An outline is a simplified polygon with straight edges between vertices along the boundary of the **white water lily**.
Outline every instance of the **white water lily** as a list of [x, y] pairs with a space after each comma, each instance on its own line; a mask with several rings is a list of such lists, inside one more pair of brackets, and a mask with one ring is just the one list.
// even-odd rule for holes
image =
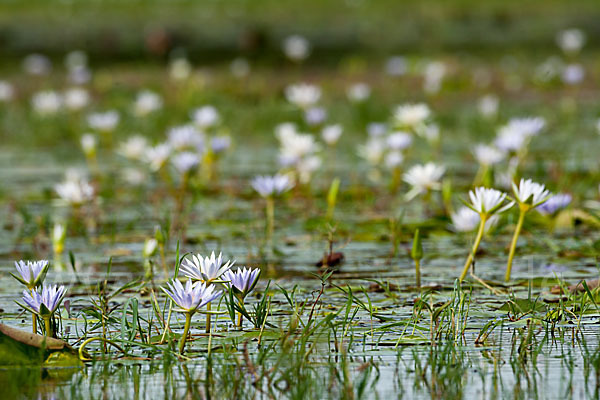
[[404, 161], [404, 157], [400, 151], [390, 151], [385, 155], [384, 159], [384, 163], [385, 167], [391, 170], [392, 169], [398, 168], [403, 162]]
[[309, 41], [305, 37], [298, 35], [292, 35], [285, 38], [282, 45], [282, 48], [286, 57], [293, 61], [299, 62], [305, 60], [310, 54], [311, 47]]
[[54, 114], [60, 111], [63, 105], [63, 100], [62, 96], [58, 93], [54, 91], [50, 90], [35, 93], [32, 97], [31, 102], [33, 108], [35, 112], [41, 115], [49, 115]]
[[437, 190], [441, 189], [441, 179], [445, 172], [445, 167], [444, 167], [431, 162], [423, 165], [419, 164], [412, 167], [403, 175], [403, 180], [412, 186], [411, 190], [407, 195], [408, 199], [420, 194], [432, 190]]
[[219, 112], [213, 105], [208, 105], [195, 109], [192, 113], [192, 119], [194, 122], [194, 124], [203, 130], [212, 127], [216, 125], [220, 122], [221, 118]]
[[511, 202], [506, 205], [505, 201], [507, 198], [507, 194], [495, 189], [482, 187], [478, 187], [469, 192], [470, 204], [466, 204], [471, 209], [481, 215], [490, 216], [494, 214], [500, 213], [512, 207], [513, 203]]
[[80, 205], [93, 199], [94, 195], [94, 189], [83, 177], [68, 177], [65, 182], [55, 185], [55, 190], [61, 199], [73, 205]]
[[141, 116], [145, 116], [153, 112], [157, 111], [161, 109], [163, 105], [163, 101], [161, 96], [153, 91], [147, 90], [143, 90], [138, 93], [134, 105], [134, 111], [136, 115]]
[[125, 157], [132, 160], [141, 160], [144, 155], [145, 155], [148, 148], [148, 143], [147, 139], [143, 136], [139, 135], [135, 135], [130, 137], [124, 142], [120, 146], [118, 152]]
[[192, 67], [191, 63], [187, 59], [183, 57], [173, 59], [170, 63], [169, 68], [169, 72], [170, 78], [177, 81], [181, 81], [189, 78], [192, 72]]
[[157, 171], [161, 169], [169, 158], [171, 154], [172, 150], [171, 146], [167, 143], [163, 143], [156, 146], [147, 148], [144, 155], [144, 159], [150, 164], [150, 170]]
[[489, 166], [494, 165], [502, 161], [505, 157], [505, 153], [493, 146], [483, 144], [479, 144], [474, 147], [473, 152], [475, 158], [480, 165], [485, 166]]
[[318, 86], [310, 84], [303, 83], [297, 84], [286, 87], [285, 92], [286, 99], [291, 103], [301, 108], [306, 109], [314, 105], [318, 102], [321, 97], [321, 90]]
[[349, 100], [353, 102], [362, 102], [366, 100], [370, 97], [371, 93], [371, 87], [367, 84], [363, 82], [352, 84], [347, 90], [346, 94]]
[[204, 148], [204, 143], [205, 141], [204, 134], [197, 129], [193, 124], [187, 124], [174, 127], [169, 129], [167, 134], [169, 143], [175, 150], [193, 149], [201, 152]]
[[70, 110], [75, 111], [80, 110], [84, 108], [88, 105], [90, 101], [90, 97], [88, 91], [82, 88], [70, 88], [64, 92], [63, 98], [65, 107]]
[[13, 99], [14, 95], [14, 88], [12, 84], [8, 82], [9, 81], [0, 80], [0, 102], [7, 102]]
[[585, 71], [582, 65], [574, 63], [572, 64], [566, 65], [562, 72], [561, 77], [562, 81], [567, 84], [573, 85], [582, 82], [585, 76]]
[[401, 56], [392, 56], [386, 61], [385, 68], [386, 73], [391, 76], [400, 76], [405, 75], [408, 70], [408, 66], [407, 62], [405, 58]]
[[492, 118], [496, 116], [498, 112], [499, 105], [499, 101], [498, 97], [494, 95], [488, 94], [479, 99], [477, 104], [477, 108], [479, 112], [483, 117], [488, 118]]
[[343, 127], [339, 124], [330, 125], [326, 126], [322, 129], [321, 136], [324, 142], [329, 145], [332, 146], [336, 144], [341, 136], [343, 132]]
[[546, 189], [544, 185], [534, 182], [530, 179], [526, 180], [522, 178], [520, 181], [518, 186], [513, 183], [512, 187], [515, 198], [520, 204], [530, 206], [528, 207], [534, 208], [543, 203], [551, 196], [551, 192]]
[[388, 128], [386, 124], [385, 123], [377, 122], [372, 122], [367, 125], [367, 132], [370, 137], [379, 137], [384, 135], [388, 132]]
[[367, 141], [365, 145], [360, 145], [358, 148], [358, 154], [368, 162], [373, 165], [378, 165], [383, 159], [385, 153], [386, 147], [385, 141], [381, 139], [376, 137], [372, 137]]
[[83, 134], [80, 140], [81, 146], [85, 154], [85, 155], [89, 157], [94, 155], [96, 151], [97, 143], [97, 139], [95, 135], [90, 133], [85, 133], [87, 134]]
[[412, 137], [409, 133], [400, 131], [396, 131], [389, 134], [386, 140], [387, 144], [391, 150], [403, 150], [409, 147], [412, 143]]
[[206, 282], [208, 283], [221, 278], [223, 274], [231, 268], [235, 262], [229, 260], [225, 262], [221, 253], [216, 257], [214, 250], [210, 256], [203, 257], [201, 254], [191, 255], [191, 260], [186, 257], [181, 264], [180, 271], [186, 276], [193, 280]]
[[49, 73], [52, 68], [52, 64], [50, 60], [47, 56], [40, 54], [33, 53], [25, 57], [23, 61], [23, 67], [25, 71], [29, 74], [34, 75], [45, 75]]
[[108, 110], [110, 111], [91, 113], [87, 118], [88, 126], [93, 129], [104, 132], [110, 132], [114, 130], [118, 124], [120, 120], [120, 116], [118, 112], [114, 110]]
[[426, 104], [422, 103], [416, 104], [406, 104], [398, 106], [396, 108], [393, 116], [396, 123], [397, 124], [402, 127], [413, 128], [417, 127], [419, 125], [424, 124], [426, 120], [430, 117], [431, 113], [430, 108]]
[[200, 158], [197, 153], [187, 152], [179, 153], [172, 157], [171, 161], [177, 171], [181, 174], [188, 174], [199, 166], [200, 162]]
[[561, 50], [567, 54], [575, 54], [579, 52], [584, 45], [586, 40], [585, 34], [579, 29], [573, 28], [571, 29], [566, 29], [561, 31], [557, 34], [556, 41]]
[[[470, 232], [475, 230], [479, 226], [480, 220], [480, 214], [468, 207], [464, 206], [456, 211], [450, 215], [454, 229], [459, 232]], [[497, 223], [499, 219], [498, 216], [492, 216], [486, 221], [485, 228], [486, 232], [488, 230]]]
[[327, 118], [327, 111], [322, 107], [310, 107], [305, 111], [304, 116], [306, 123], [311, 126], [321, 125]]
[[262, 197], [267, 197], [279, 195], [293, 187], [293, 183], [288, 175], [277, 174], [273, 176], [257, 176], [252, 180], [251, 185]]

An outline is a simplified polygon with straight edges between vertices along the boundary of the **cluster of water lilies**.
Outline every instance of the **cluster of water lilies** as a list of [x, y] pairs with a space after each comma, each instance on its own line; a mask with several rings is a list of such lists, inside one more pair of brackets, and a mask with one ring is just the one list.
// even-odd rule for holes
[[[182, 355], [190, 331], [193, 315], [205, 306], [206, 320], [206, 332], [211, 333], [211, 317], [213, 313], [222, 314], [218, 311], [211, 311], [211, 303], [218, 301], [226, 293], [231, 293], [231, 301], [235, 301], [236, 305], [230, 305], [239, 311], [236, 323], [238, 327], [242, 328], [245, 298], [253, 291], [259, 280], [261, 269], [244, 267], [231, 270], [235, 262], [224, 260], [221, 253], [216, 257], [214, 250], [210, 256], [194, 255], [184, 258], [179, 270], [185, 277], [186, 281], [182, 284], [180, 279], [174, 278], [168, 282], [161, 288], [176, 307], [172, 310], [185, 314], [185, 323], [179, 346], [179, 350]], [[46, 336], [53, 337], [56, 333], [56, 324], [54, 316], [67, 292], [66, 286], [59, 285], [47, 285], [44, 281], [49, 268], [48, 260], [30, 261], [21, 261], [15, 262], [17, 273], [10, 274], [27, 288], [23, 290], [22, 303], [16, 303], [32, 314], [32, 325], [33, 333], [37, 333], [37, 319], [44, 322], [44, 332]]]
[[33, 333], [37, 333], [37, 318], [44, 322], [44, 331], [46, 336], [53, 337], [55, 332], [54, 328], [56, 324], [53, 317], [61, 303], [66, 293], [66, 286], [48, 285], [44, 283], [45, 278], [50, 264], [47, 260], [31, 261], [24, 261], [22, 260], [14, 263], [18, 273], [11, 275], [27, 288], [23, 292], [22, 302], [25, 304], [17, 303], [22, 307], [32, 313], [32, 325]]
[[[224, 261], [222, 254], [215, 256], [214, 250], [210, 256], [203, 257], [200, 253], [184, 259], [179, 270], [187, 279], [184, 286], [176, 277], [161, 288], [177, 307], [176, 311], [184, 313], [186, 320], [183, 334], [180, 339], [179, 350], [182, 354], [190, 330], [192, 317], [197, 311], [206, 306], [206, 332], [211, 333], [211, 304], [221, 298], [224, 292], [229, 291], [234, 295], [240, 309], [244, 310], [244, 299], [251, 293], [258, 282], [260, 274], [260, 269], [242, 268], [232, 271], [235, 261]], [[237, 323], [238, 327], [242, 326], [243, 315], [240, 311]]]

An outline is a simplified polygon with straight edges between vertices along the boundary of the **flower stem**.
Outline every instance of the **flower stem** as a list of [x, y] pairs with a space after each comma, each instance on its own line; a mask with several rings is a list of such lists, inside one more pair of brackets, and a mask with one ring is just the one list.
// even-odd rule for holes
[[420, 265], [420, 261], [419, 259], [415, 259], [415, 263], [416, 279], [416, 284], [417, 288], [421, 289], [421, 282]]
[[179, 346], [179, 351], [182, 356], [183, 354], [186, 340], [189, 333], [191, 322], [192, 314], [194, 313], [189, 312], [187, 313], [186, 314], [186, 320], [184, 328], [184, 331], [180, 339]]
[[458, 281], [462, 282], [466, 276], [469, 269], [472, 263], [481, 241], [485, 230], [485, 224], [487, 219], [487, 215], [481, 213], [481, 218], [479, 227], [476, 239], [471, 251], [467, 259], [462, 272]]
[[[210, 333], [211, 329], [211, 315], [212, 314], [208, 313], [206, 315], [206, 333]], [[211, 304], [210, 302], [206, 304], [206, 310], [209, 311], [211, 310]]]
[[242, 313], [238, 313], [238, 328], [240, 328], [241, 330], [242, 326], [243, 317]]
[[46, 332], [45, 333], [47, 337], [52, 337], [53, 335], [52, 329], [51, 328], [50, 317], [48, 316], [49, 317], [44, 317], [45, 329]]
[[274, 200], [272, 196], [270, 196], [266, 198], [266, 208], [267, 230], [267, 237], [269, 241], [270, 241], [273, 235], [274, 229]]
[[515, 254], [517, 242], [521, 231], [525, 216], [526, 210], [521, 207], [519, 217], [517, 224], [511, 244], [505, 277], [505, 281], [508, 282], [510, 279], [511, 272], [513, 260]]
[[37, 318], [36, 314], [32, 313], [32, 332], [35, 334], [37, 334]]

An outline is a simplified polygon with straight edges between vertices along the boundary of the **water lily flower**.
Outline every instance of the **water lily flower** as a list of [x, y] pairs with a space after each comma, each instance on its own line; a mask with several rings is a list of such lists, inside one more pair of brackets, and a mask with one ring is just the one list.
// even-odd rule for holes
[[371, 137], [366, 143], [365, 145], [360, 145], [358, 148], [358, 154], [368, 162], [374, 166], [379, 164], [382, 160], [384, 156], [386, 148], [386, 143], [378, 137]]
[[172, 157], [171, 161], [174, 166], [179, 173], [183, 175], [189, 174], [192, 171], [197, 168], [200, 162], [200, 158], [197, 153], [187, 152], [179, 153]]
[[221, 135], [219, 136], [212, 137], [210, 143], [213, 154], [219, 154], [225, 152], [231, 145], [231, 138], [228, 136]]
[[47, 56], [40, 54], [34, 53], [26, 56], [23, 62], [23, 67], [25, 71], [29, 74], [34, 75], [45, 75], [49, 73], [52, 68], [52, 64], [50, 60]]
[[185, 344], [189, 331], [193, 314], [200, 308], [209, 303], [217, 299], [222, 295], [222, 291], [215, 291], [214, 285], [208, 285], [203, 282], [198, 282], [194, 283], [190, 280], [187, 281], [184, 287], [179, 280], [175, 279], [167, 283], [167, 288], [161, 287], [167, 296], [180, 308], [175, 310], [186, 314], [186, 320], [184, 328], [184, 332], [180, 339], [179, 348], [180, 354], [183, 354]]
[[479, 112], [483, 117], [488, 118], [492, 118], [496, 116], [498, 112], [499, 105], [499, 101], [498, 97], [494, 95], [488, 94], [479, 99], [477, 104], [477, 108]]
[[404, 161], [404, 157], [400, 151], [394, 151], [396, 150], [388, 152], [385, 156], [384, 161], [384, 163], [385, 167], [391, 170], [398, 168], [403, 162]]
[[120, 120], [120, 116], [118, 112], [114, 110], [110, 110], [105, 112], [98, 112], [90, 114], [87, 118], [87, 122], [89, 127], [98, 131], [105, 132], [111, 132], [115, 129], [118, 124]]
[[53, 229], [52, 233], [52, 237], [53, 249], [56, 256], [62, 254], [64, 248], [64, 244], [66, 236], [66, 228], [64, 224], [60, 223], [55, 223]]
[[459, 279], [462, 282], [466, 276], [472, 264], [486, 228], [486, 224], [493, 215], [502, 213], [512, 207], [514, 203], [510, 202], [506, 203], [507, 194], [494, 189], [482, 187], [478, 187], [469, 192], [470, 203], [465, 203], [466, 206], [478, 214], [480, 219], [478, 232], [472, 250], [468, 256]]
[[424, 73], [423, 88], [425, 92], [430, 94], [439, 92], [443, 79], [446, 74], [446, 66], [443, 62], [439, 61], [432, 61], [426, 65], [424, 69]]
[[[258, 282], [261, 272], [258, 268], [255, 269], [243, 267], [245, 268], [238, 268], [236, 272], [229, 270], [223, 275], [223, 279], [229, 283], [224, 284], [230, 288], [240, 304], [243, 308], [245, 297], [254, 290], [255, 287]], [[238, 327], [241, 327], [243, 315], [240, 312], [238, 322]]]
[[391, 76], [401, 76], [405, 74], [408, 70], [408, 66], [405, 57], [399, 56], [392, 56], [386, 61], [385, 68], [386, 73]]
[[192, 119], [194, 122], [194, 124], [203, 130], [212, 127], [216, 125], [220, 122], [221, 117], [218, 111], [213, 105], [208, 105], [195, 109], [192, 113]]
[[0, 102], [7, 102], [13, 99], [14, 93], [14, 89], [12, 84], [7, 81], [1, 80], [0, 81]]
[[188, 313], [196, 313], [197, 309], [202, 307], [208, 303], [218, 299], [222, 293], [221, 291], [215, 291], [215, 285], [208, 285], [202, 282], [198, 282], [194, 283], [190, 280], [187, 281], [184, 287], [179, 280], [174, 279], [170, 282], [167, 282], [167, 288], [160, 287], [179, 308], [177, 311]]
[[252, 180], [251, 184], [254, 189], [263, 197], [270, 197], [279, 195], [293, 187], [293, 184], [288, 175], [277, 174], [272, 176], [257, 176]]
[[170, 62], [169, 69], [169, 73], [170, 77], [174, 80], [180, 81], [185, 80], [191, 75], [192, 70], [192, 66], [190, 62], [184, 57], [179, 57], [174, 59]]
[[283, 42], [282, 47], [283, 51], [287, 58], [293, 61], [298, 62], [305, 60], [310, 54], [311, 49], [310, 42], [304, 37], [300, 35], [292, 35], [285, 38]]
[[343, 132], [343, 127], [339, 124], [335, 124], [333, 125], [328, 125], [323, 128], [321, 132], [321, 136], [323, 140], [327, 145], [332, 146], [336, 144], [341, 136]]
[[148, 143], [147, 139], [143, 136], [139, 135], [135, 135], [128, 138], [125, 142], [121, 143], [118, 153], [129, 159], [134, 160], [141, 160], [146, 153], [148, 148]]
[[80, 143], [86, 157], [93, 158], [95, 157], [97, 144], [97, 139], [95, 135], [90, 133], [86, 133], [81, 136]]
[[394, 114], [394, 119], [397, 125], [408, 128], [414, 128], [424, 123], [429, 118], [431, 114], [431, 110], [426, 104], [422, 103], [416, 104], [407, 104], [401, 105], [396, 107]]
[[569, 194], [559, 193], [548, 198], [547, 201], [539, 205], [535, 209], [543, 215], [552, 215], [565, 208], [572, 202], [572, 196]]
[[215, 252], [213, 251], [210, 256], [203, 257], [199, 254], [191, 256], [191, 261], [187, 258], [184, 259], [181, 265], [180, 270], [184, 275], [193, 280], [210, 283], [221, 278], [223, 274], [231, 268], [235, 262], [230, 261], [224, 262], [222, 253], [215, 257]]
[[363, 82], [359, 82], [351, 85], [347, 90], [346, 94], [349, 100], [353, 102], [362, 102], [366, 100], [370, 97], [371, 93], [371, 89], [369, 85]]
[[167, 143], [163, 143], [153, 147], [147, 147], [144, 157], [145, 161], [149, 163], [151, 171], [157, 171], [161, 169], [165, 165], [171, 154], [172, 150], [171, 145]]
[[48, 286], [44, 284], [41, 290], [41, 294], [36, 287], [30, 291], [24, 290], [23, 293], [23, 300], [29, 308], [41, 317], [52, 315], [56, 310], [62, 301], [66, 293], [66, 289], [65, 286], [51, 285]]
[[[476, 229], [479, 225], [480, 221], [480, 217], [479, 213], [466, 206], [462, 206], [454, 213], [450, 215], [454, 229], [459, 232], [470, 232]], [[486, 220], [485, 231], [487, 231], [497, 223], [499, 219], [498, 216], [495, 215]]]
[[243, 267], [244, 268], [239, 268], [235, 271], [230, 270], [225, 273], [223, 279], [229, 282], [228, 286], [230, 286], [237, 298], [242, 301], [248, 294], [252, 292], [258, 281], [261, 271], [260, 269], [256, 268], [255, 269]]
[[300, 83], [302, 84], [297, 84], [286, 87], [285, 92], [286, 99], [291, 103], [303, 109], [307, 109], [314, 105], [318, 102], [321, 97], [321, 90], [318, 86], [310, 84], [304, 83]]
[[496, 164], [502, 161], [505, 157], [505, 153], [501, 151], [497, 148], [493, 146], [483, 144], [479, 144], [474, 147], [473, 152], [475, 158], [480, 165], [484, 167], [488, 167]]
[[367, 125], [367, 132], [370, 137], [379, 137], [385, 135], [388, 130], [388, 126], [384, 123], [378, 122], [372, 122]]
[[90, 98], [89, 94], [86, 89], [80, 88], [70, 88], [65, 91], [63, 97], [66, 108], [73, 111], [77, 111], [82, 109], [86, 107], [90, 102]]
[[571, 55], [578, 53], [584, 45], [586, 40], [585, 34], [579, 29], [572, 28], [563, 30], [558, 33], [556, 39], [558, 45], [564, 53]]
[[567, 84], [573, 85], [582, 82], [585, 76], [585, 70], [581, 64], [568, 64], [563, 70], [561, 76], [562, 81]]
[[40, 115], [49, 115], [57, 113], [61, 109], [63, 104], [63, 100], [62, 96], [58, 93], [54, 91], [49, 90], [35, 93], [32, 97], [31, 102], [34, 111]]
[[445, 172], [445, 167], [430, 162], [424, 165], [419, 164], [412, 167], [403, 175], [403, 180], [412, 186], [411, 191], [407, 194], [407, 198], [412, 199], [417, 195], [422, 193], [426, 193], [432, 190], [441, 190], [441, 183], [440, 181]]
[[14, 263], [19, 275], [11, 274], [17, 280], [31, 290], [42, 284], [48, 270], [49, 266], [48, 260], [30, 261], [25, 261], [21, 260]]
[[145, 116], [153, 112], [160, 110], [163, 106], [163, 102], [162, 97], [158, 94], [149, 90], [144, 90], [138, 93], [134, 105], [134, 111], [136, 115], [141, 116]]
[[55, 185], [55, 190], [61, 199], [75, 206], [78, 206], [93, 199], [94, 195], [94, 189], [87, 181], [82, 178], [76, 179], [67, 179], [65, 182]]
[[507, 283], [510, 279], [513, 260], [515, 254], [518, 237], [522, 228], [525, 216], [528, 211], [539, 206], [545, 202], [550, 198], [551, 194], [545, 187], [544, 185], [534, 182], [530, 179], [521, 179], [518, 186], [513, 183], [512, 186], [515, 199], [519, 206], [519, 217], [512, 240], [510, 248], [505, 277]]
[[304, 116], [306, 123], [311, 126], [315, 126], [324, 123], [327, 117], [327, 111], [322, 107], [310, 107], [305, 111]]
[[396, 131], [389, 134], [387, 138], [387, 144], [391, 150], [403, 150], [409, 147], [412, 143], [412, 137], [409, 133], [400, 131]]
[[198, 130], [194, 125], [190, 124], [176, 126], [168, 130], [168, 142], [174, 149], [178, 150], [193, 149], [199, 152], [202, 152], [204, 148], [204, 143], [205, 139], [203, 133]]
[[16, 303], [24, 308], [43, 319], [45, 323], [45, 334], [50, 337], [54, 335], [52, 328], [51, 321], [52, 316], [59, 306], [67, 292], [65, 286], [52, 285], [48, 286], [44, 285], [41, 287], [41, 293], [37, 287], [30, 290], [24, 290], [22, 299], [25, 304]]

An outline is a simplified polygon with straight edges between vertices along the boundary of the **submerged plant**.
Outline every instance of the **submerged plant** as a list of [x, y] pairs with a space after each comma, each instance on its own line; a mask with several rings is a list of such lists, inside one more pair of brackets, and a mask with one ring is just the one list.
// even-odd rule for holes
[[39, 288], [34, 288], [29, 291], [25, 290], [23, 292], [23, 300], [26, 305], [18, 304], [43, 320], [45, 325], [45, 332], [46, 336], [50, 337], [54, 336], [54, 332], [52, 328], [51, 320], [55, 312], [62, 301], [66, 293], [66, 289], [65, 286], [51, 285], [49, 286], [43, 285], [40, 292]]
[[544, 185], [536, 183], [529, 179], [521, 179], [518, 186], [513, 183], [512, 187], [514, 196], [519, 208], [519, 216], [511, 244], [510, 248], [505, 277], [505, 281], [509, 281], [518, 238], [520, 234], [526, 214], [529, 210], [533, 209], [547, 201], [551, 194], [545, 187]]
[[[252, 292], [258, 282], [261, 273], [261, 269], [245, 268], [239, 268], [234, 272], [230, 270], [225, 273], [223, 277], [232, 294], [235, 296], [242, 310], [244, 307], [244, 300], [248, 294]], [[238, 327], [241, 328], [243, 316], [241, 311], [238, 316]]]
[[221, 291], [215, 292], [215, 285], [208, 285], [202, 282], [198, 282], [194, 283], [190, 280], [187, 281], [184, 287], [179, 280], [174, 279], [172, 282], [167, 283], [167, 288], [161, 287], [164, 292], [179, 308], [174, 310], [180, 312], [185, 313], [186, 319], [184, 330], [179, 343], [179, 352], [183, 355], [186, 340], [189, 333], [191, 323], [191, 319], [198, 309], [220, 297], [222, 293]]
[[476, 238], [471, 251], [466, 261], [459, 279], [461, 282], [466, 276], [468, 271], [474, 260], [475, 255], [478, 249], [486, 227], [486, 223], [493, 215], [498, 214], [509, 209], [514, 204], [511, 202], [506, 205], [505, 201], [507, 197], [506, 193], [501, 192], [497, 190], [483, 187], [479, 187], [469, 192], [470, 203], [465, 203], [469, 208], [478, 213], [480, 218], [479, 227]]

